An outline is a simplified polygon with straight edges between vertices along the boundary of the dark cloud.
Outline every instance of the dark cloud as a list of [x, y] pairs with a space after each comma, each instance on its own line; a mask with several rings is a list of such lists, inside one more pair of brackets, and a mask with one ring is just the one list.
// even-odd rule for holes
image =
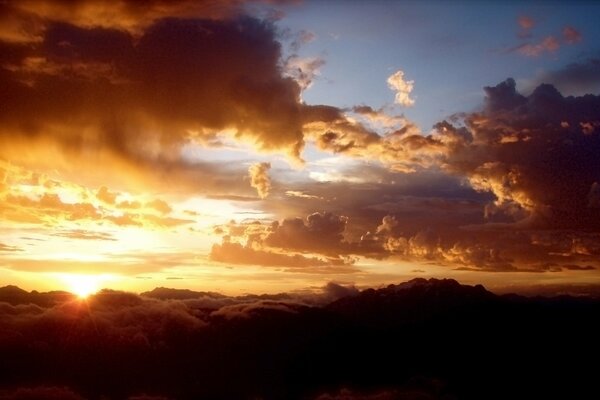
[[[58, 142], [64, 149], [78, 153], [94, 149], [95, 155], [106, 151], [139, 165], [172, 162], [179, 160], [178, 149], [190, 142], [201, 143], [226, 131], [237, 138], [247, 138], [262, 150], [283, 151], [298, 160], [304, 143], [298, 83], [282, 76], [279, 64], [281, 52], [274, 27], [270, 23], [247, 17], [224, 20], [166, 19], [156, 21], [136, 37], [125, 31], [99, 27], [83, 27], [65, 23], [49, 23], [45, 28], [41, 42], [25, 46], [11, 45], [7, 49], [0, 75], [1, 87], [0, 96], [4, 105], [0, 117], [3, 124], [3, 149], [8, 152], [23, 141], [38, 143], [49, 141]], [[101, 192], [105, 200], [111, 200], [107, 193]]]
[[[495, 210], [513, 214], [515, 218], [526, 216], [522, 221], [532, 227], [571, 229], [600, 229], [600, 216], [589, 205], [589, 194], [595, 182], [600, 181], [600, 165], [594, 151], [600, 144], [600, 135], [596, 134], [592, 123], [599, 120], [600, 98], [590, 95], [582, 97], [563, 97], [553, 86], [546, 84], [538, 86], [531, 95], [525, 97], [516, 92], [514, 80], [508, 80], [495, 87], [486, 88], [487, 99], [485, 109], [481, 112], [467, 115], [464, 122], [473, 139], [462, 139], [443, 160], [444, 166], [450, 172], [466, 176], [475, 189], [492, 192], [496, 197]], [[437, 125], [443, 137], [453, 130]]]
[[[561, 264], [579, 265], [571, 270], [588, 271], [600, 266], [597, 259], [600, 249], [596, 243], [600, 238], [598, 233], [550, 229], [533, 226], [509, 219], [505, 222], [491, 222], [484, 216], [484, 202], [466, 203], [462, 200], [455, 202], [427, 199], [406, 201], [401, 199], [383, 208], [355, 214], [356, 218], [341, 217], [330, 212], [314, 213], [305, 218], [290, 218], [268, 225], [257, 221], [227, 224], [216, 228], [215, 233], [223, 235], [223, 243], [213, 248], [212, 256], [214, 260], [238, 264], [276, 265], [287, 262], [296, 267], [298, 272], [313, 271], [317, 264], [324, 264], [320, 272], [352, 272], [350, 265], [360, 256], [377, 259], [400, 259], [418, 263], [429, 262], [462, 270], [496, 272], [558, 272]], [[320, 254], [323, 258], [305, 257], [302, 253]], [[392, 214], [385, 210], [392, 209]]]
[[304, 220], [300, 218], [286, 219], [280, 222], [275, 222], [265, 240], [266, 244], [271, 246], [304, 251], [317, 252], [334, 256], [338, 256], [345, 246], [343, 234], [347, 223], [347, 218], [329, 213], [320, 213], [316, 212], [308, 216]]
[[562, 92], [567, 94], [574, 95], [596, 94], [600, 93], [600, 58], [593, 57], [586, 60], [569, 64], [560, 69], [546, 72], [535, 78], [533, 84], [536, 86], [543, 83], [552, 84]]
[[109, 3], [98, 0], [78, 0], [67, 2], [56, 0], [33, 0], [23, 1], [9, 0], [2, 3], [2, 15], [7, 15], [7, 19], [10, 23], [4, 29], [0, 30], [0, 39], [15, 42], [35, 43], [40, 40], [49, 23], [66, 21], [77, 26], [89, 28], [93, 27], [112, 28], [139, 34], [150, 24], [165, 17], [222, 19], [234, 17], [245, 12], [247, 3], [258, 3], [262, 1], [230, 0], [215, 1], [209, 0], [198, 1], [192, 0], [152, 0], [141, 2], [134, 0], [116, 0]]
[[358, 295], [359, 291], [354, 285], [343, 285], [338, 283], [332, 282], [328, 282], [324, 288], [324, 295], [331, 301], [337, 300], [341, 298]]

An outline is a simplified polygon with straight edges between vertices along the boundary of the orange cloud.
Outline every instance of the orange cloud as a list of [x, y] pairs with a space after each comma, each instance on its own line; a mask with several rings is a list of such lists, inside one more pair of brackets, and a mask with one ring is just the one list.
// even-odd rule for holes
[[212, 247], [209, 258], [214, 261], [232, 264], [257, 265], [271, 267], [281, 267], [291, 272], [332, 273], [350, 273], [358, 271], [353, 267], [337, 260], [330, 260], [313, 257], [308, 257], [298, 254], [287, 254], [277, 253], [270, 251], [257, 249], [234, 242], [224, 242], [221, 244], [216, 244]]
[[562, 31], [565, 42], [569, 44], [573, 44], [578, 42], [582, 40], [582, 35], [578, 30], [571, 26], [566, 26]]
[[268, 196], [271, 188], [271, 181], [267, 171], [271, 168], [271, 164], [266, 162], [262, 162], [250, 166], [248, 171], [250, 176], [251, 182], [251, 186], [256, 189], [258, 194], [260, 198], [264, 199]]
[[529, 43], [522, 45], [517, 48], [517, 51], [521, 54], [526, 56], [535, 57], [539, 56], [545, 53], [553, 53], [557, 51], [560, 47], [560, 42], [553, 36], [548, 36], [538, 43]]
[[85, 187], [71, 182], [54, 180], [45, 175], [35, 173], [10, 164], [0, 164], [0, 169], [3, 173], [7, 186], [0, 194], [0, 214], [5, 220], [17, 223], [32, 224], [42, 224], [54, 227], [77, 222], [86, 222], [92, 224], [101, 225], [108, 222], [121, 226], [173, 227], [193, 222], [193, 220], [180, 218], [169, 215], [173, 210], [165, 201], [158, 199], [150, 200], [143, 205], [139, 200], [116, 202], [118, 194], [103, 186], [95, 192]]
[[528, 30], [535, 26], [535, 21], [531, 17], [524, 15], [518, 17], [518, 23], [521, 29]]

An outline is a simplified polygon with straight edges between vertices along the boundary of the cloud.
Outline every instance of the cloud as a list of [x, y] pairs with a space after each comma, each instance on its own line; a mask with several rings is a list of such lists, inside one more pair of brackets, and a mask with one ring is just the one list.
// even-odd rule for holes
[[209, 260], [226, 263], [233, 264], [256, 265], [270, 267], [282, 267], [291, 272], [309, 272], [330, 273], [351, 272], [355, 270], [351, 267], [334, 261], [313, 257], [308, 257], [298, 254], [284, 254], [252, 248], [235, 242], [224, 242], [221, 244], [214, 244], [209, 255]]
[[176, 0], [167, 2], [159, 0], [150, 0], [143, 5], [133, 0], [119, 0], [108, 3], [96, 0], [88, 1], [78, 1], [66, 3], [52, 0], [10, 1], [3, 3], [3, 13], [7, 13], [12, 24], [3, 29], [0, 39], [16, 42], [36, 42], [40, 40], [48, 25], [56, 21], [61, 22], [67, 22], [80, 27], [89, 28], [99, 27], [107, 29], [116, 29], [126, 31], [136, 35], [140, 34], [151, 24], [166, 17], [185, 18], [198, 18], [221, 19], [233, 17], [243, 12], [245, 1], [229, 0], [214, 2], [210, 1]]
[[295, 80], [303, 91], [307, 90], [317, 78], [320, 74], [320, 68], [325, 65], [325, 59], [318, 57], [308, 57], [290, 56], [285, 63], [285, 74]]
[[[351, 285], [328, 284], [318, 292], [287, 293], [216, 298], [205, 293], [195, 298], [173, 299], [173, 289], [164, 301], [124, 292], [105, 290], [85, 301], [69, 299], [47, 306], [0, 303], [0, 349], [9, 361], [1, 363], [0, 399], [56, 398], [77, 399], [80, 393], [90, 398], [135, 398], [143, 393], [170, 398], [247, 398], [253, 396], [276, 399], [281, 392], [288, 398], [394, 398], [485, 397], [489, 387], [505, 388], [508, 395], [528, 381], [537, 394], [550, 375], [571, 391], [574, 386], [586, 393], [594, 387], [593, 372], [583, 376], [580, 370], [566, 375], [542, 357], [537, 365], [530, 365], [513, 371], [513, 375], [528, 378], [508, 383], [497, 360], [511, 359], [526, 350], [547, 354], [547, 342], [538, 343], [505, 334], [502, 329], [492, 330], [491, 340], [509, 344], [482, 361], [478, 347], [470, 346], [471, 334], [477, 327], [511, 322], [527, 337], [541, 337], [550, 329], [569, 345], [558, 349], [551, 357], [566, 364], [574, 363], [581, 351], [590, 351], [589, 343], [579, 339], [592, 328], [599, 303], [592, 298], [561, 297], [549, 299], [494, 295], [480, 285], [468, 286], [449, 279], [415, 279], [396, 285], [359, 291]], [[554, 285], [537, 289], [555, 294], [597, 292], [596, 285], [569, 287]], [[446, 339], [457, 346], [430, 346], [447, 323], [450, 314], [453, 324]], [[316, 364], [308, 371], [297, 367], [325, 355], [337, 362], [334, 374], [330, 364]], [[478, 360], [460, 374], [454, 374], [456, 357]], [[403, 359], [407, 368], [390, 370], [388, 359], [377, 358], [382, 354], [392, 359]], [[436, 366], [434, 375], [422, 366], [433, 361]], [[411, 346], [396, 346], [398, 338], [410, 340]], [[352, 389], [335, 391], [352, 381]], [[292, 373], [273, 374], [274, 370]], [[506, 348], [515, 350], [506, 355]]]
[[163, 215], [171, 213], [173, 210], [169, 204], [163, 200], [159, 199], [155, 199], [151, 201], [146, 203], [145, 206], [148, 208], [154, 209]]
[[413, 89], [414, 85], [414, 81], [406, 81], [404, 78], [404, 71], [398, 70], [387, 79], [388, 86], [394, 91], [396, 92], [395, 97], [395, 103], [399, 104], [406, 107], [410, 107], [414, 105], [415, 101], [409, 97]]
[[[515, 51], [525, 56], [532, 57], [537, 57], [546, 54], [553, 54], [557, 52], [561, 46], [561, 41], [559, 40], [558, 35], [549, 35], [538, 41], [527, 42], [507, 50], [510, 52]], [[565, 26], [562, 31], [562, 44], [572, 45], [582, 41], [582, 34], [575, 28], [571, 26]], [[517, 19], [521, 30], [518, 33], [518, 37], [522, 39], [528, 39], [532, 37], [531, 29], [535, 26], [535, 21], [529, 17], [525, 16], [522, 16]]]
[[251, 186], [256, 189], [258, 194], [260, 198], [264, 199], [268, 196], [271, 188], [271, 181], [267, 171], [271, 168], [271, 164], [267, 162], [262, 162], [251, 165], [248, 170], [250, 176], [251, 182]]
[[[137, 36], [109, 27], [83, 27], [65, 23], [49, 23], [39, 44], [24, 46], [13, 45], [7, 50], [0, 76], [3, 90], [0, 94], [5, 105], [0, 115], [2, 123], [3, 149], [10, 150], [7, 139], [37, 143], [46, 140], [61, 144], [63, 151], [79, 152], [92, 147], [96, 152], [107, 151], [137, 165], [179, 160], [178, 150], [187, 143], [202, 142], [202, 138], [225, 133], [253, 143], [258, 149], [284, 152], [298, 160], [304, 143], [300, 115], [302, 106], [299, 102], [300, 89], [296, 82], [281, 75], [279, 63], [281, 54], [274, 27], [270, 23], [247, 17], [224, 20], [190, 19], [170, 19], [158, 20], [147, 27]], [[47, 91], [55, 93], [52, 101], [48, 101]]]
[[107, 240], [112, 241], [117, 240], [111, 234], [104, 232], [96, 232], [84, 230], [70, 230], [66, 231], [54, 233], [54, 235], [73, 239], [92, 240]]
[[540, 84], [545, 83], [551, 84], [564, 93], [571, 95], [599, 94], [600, 88], [600, 58], [593, 57], [580, 62], [571, 63], [560, 69], [544, 72], [535, 77], [528, 87], [534, 88]]
[[[213, 19], [189, 18], [160, 18], [159, 13], [134, 29], [100, 23], [91, 26], [78, 20], [79, 7], [73, 7], [73, 22], [46, 20], [38, 42], [26, 44], [10, 43], [2, 53], [0, 79], [5, 112], [0, 112], [0, 154], [16, 162], [33, 159], [26, 154], [45, 154], [37, 160], [47, 159], [49, 153], [61, 160], [61, 167], [79, 171], [88, 171], [90, 166], [103, 165], [112, 179], [130, 177], [128, 184], [142, 182], [160, 187], [163, 181], [223, 195], [246, 195], [238, 181], [243, 178], [231, 165], [201, 162], [191, 155], [194, 149], [229, 140], [250, 144], [258, 151], [285, 153], [291, 162], [302, 163], [301, 154], [306, 141], [314, 141], [320, 149], [360, 157], [368, 154], [385, 161], [396, 160], [394, 169], [407, 171], [406, 163], [394, 154], [401, 153], [410, 159], [413, 152], [430, 145], [420, 137], [418, 128], [404, 118], [363, 106], [355, 109], [354, 118], [346, 111], [335, 107], [306, 105], [301, 100], [301, 93], [314, 79], [324, 60], [290, 57], [288, 73], [284, 71], [279, 33], [271, 22], [237, 14]], [[390, 77], [390, 85], [406, 105], [411, 101], [412, 81], [405, 82], [399, 72]], [[98, 190], [97, 198], [106, 204], [117, 200], [105, 185]], [[53, 101], [49, 101], [48, 91], [54, 93]], [[90, 13], [100, 12], [90, 5]], [[115, 10], [107, 5], [109, 15]]]
[[[8, 185], [0, 194], [0, 213], [6, 220], [21, 224], [31, 224], [51, 226], [60, 226], [57, 236], [84, 239], [96, 239], [111, 240], [110, 235], [98, 231], [80, 229], [77, 223], [82, 222], [94, 223], [98, 227], [108, 222], [120, 226], [128, 226], [164, 228], [188, 224], [195, 221], [187, 218], [179, 218], [171, 214], [173, 210], [165, 201], [155, 198], [145, 201], [141, 200], [144, 196], [138, 195], [140, 200], [135, 200], [135, 196], [127, 193], [121, 194], [114, 192], [103, 186], [96, 191], [70, 181], [51, 179], [49, 176], [9, 164], [0, 164], [0, 168]], [[127, 195], [132, 200], [117, 200], [120, 195]]]
[[[600, 218], [589, 206], [589, 194], [593, 184], [600, 181], [598, 158], [589, 150], [600, 145], [600, 136], [593, 132], [588, 134], [581, 123], [600, 121], [600, 98], [592, 95], [581, 97], [563, 97], [553, 86], [546, 84], [540, 85], [528, 96], [522, 96], [515, 90], [515, 81], [510, 79], [494, 87], [486, 88], [486, 107], [482, 112], [467, 114], [464, 123], [472, 139], [464, 140], [444, 157], [443, 166], [450, 172], [466, 176], [474, 189], [493, 192], [497, 199], [494, 205], [531, 226], [568, 229], [599, 229]], [[441, 133], [446, 136], [454, 127]]]
[[522, 15], [518, 17], [518, 23], [521, 29], [525, 30], [529, 30], [533, 28], [535, 26], [535, 22], [533, 18], [530, 17], [525, 15]]
[[106, 186], [102, 186], [96, 193], [96, 197], [100, 200], [108, 204], [115, 204], [115, 202], [117, 197], [117, 193], [110, 192]]
[[297, 53], [300, 49], [303, 46], [316, 40], [318, 36], [314, 32], [305, 30], [301, 30], [295, 34], [291, 43], [290, 44], [290, 49], [293, 53]]
[[156, 345], [168, 335], [179, 331], [183, 333], [195, 331], [204, 327], [206, 323], [194, 315], [192, 311], [184, 303], [175, 301], [171, 302], [143, 299], [135, 294], [108, 290], [104, 290], [90, 297], [85, 303], [77, 300], [63, 302], [51, 308], [27, 306], [4, 306], [1, 310], [3, 321], [7, 322], [3, 331], [4, 338], [18, 336], [48, 343], [61, 339], [61, 325], [70, 324], [76, 331], [70, 334], [84, 336], [92, 334], [104, 336], [104, 342], [146, 348]]
[[280, 222], [274, 222], [270, 230], [263, 242], [269, 246], [299, 251], [314, 252], [333, 256], [337, 256], [341, 253], [347, 253], [343, 250], [346, 245], [343, 235], [347, 221], [346, 217], [332, 214], [327, 212], [323, 213], [316, 212], [307, 216], [306, 219], [296, 218], [285, 219]]
[[537, 57], [546, 53], [555, 53], [560, 47], [560, 42], [553, 36], [546, 36], [544, 39], [537, 43], [526, 43], [513, 49], [523, 55], [531, 57]]
[[532, 37], [531, 29], [536, 25], [536, 21], [532, 17], [524, 15], [518, 17], [517, 21], [520, 28], [517, 34], [518, 37], [523, 39]]
[[0, 252], [16, 252], [24, 250], [16, 246], [13, 246], [2, 243], [0, 243]]
[[582, 35], [578, 30], [571, 26], [565, 26], [562, 32], [564, 41], [568, 44], [573, 44], [581, 41], [582, 39]]
[[324, 288], [324, 295], [327, 297], [329, 301], [334, 301], [346, 297], [354, 296], [358, 295], [360, 291], [353, 285], [343, 285], [338, 283], [332, 282], [328, 282]]
[[250, 319], [266, 311], [296, 314], [301, 306], [292, 303], [269, 301], [261, 301], [259, 302], [244, 304], [237, 304], [229, 306], [225, 306], [211, 313], [211, 317], [223, 318], [227, 320], [238, 319]]

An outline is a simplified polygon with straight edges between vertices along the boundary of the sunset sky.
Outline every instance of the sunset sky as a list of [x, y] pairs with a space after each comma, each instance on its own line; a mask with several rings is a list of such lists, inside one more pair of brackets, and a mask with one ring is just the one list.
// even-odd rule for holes
[[480, 283], [498, 291], [547, 285], [600, 284], [600, 5], [594, 2], [270, 1], [217, 0], [87, 1], [11, 0], [0, 3], [0, 286], [13, 284], [28, 290], [96, 291], [103, 287], [138, 292], [160, 286], [217, 291], [229, 294], [315, 290], [330, 282], [370, 287], [421, 277], [450, 277], [465, 283]]

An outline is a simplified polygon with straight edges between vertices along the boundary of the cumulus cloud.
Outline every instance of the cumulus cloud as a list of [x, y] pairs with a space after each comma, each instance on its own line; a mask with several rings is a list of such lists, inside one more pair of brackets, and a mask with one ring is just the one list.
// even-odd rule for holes
[[[590, 188], [600, 179], [598, 159], [590, 150], [600, 144], [600, 136], [593, 132], [589, 133], [582, 124], [600, 120], [597, 110], [600, 100], [597, 96], [563, 97], [553, 86], [546, 84], [540, 85], [527, 97], [516, 92], [514, 80], [510, 79], [494, 87], [486, 88], [487, 99], [485, 111], [467, 115], [464, 124], [471, 137], [462, 141], [444, 158], [443, 165], [448, 171], [467, 176], [473, 188], [492, 192], [497, 198], [496, 205], [511, 213], [511, 205], [526, 212], [530, 226], [577, 229], [586, 227], [596, 229], [600, 228], [600, 218], [588, 208]], [[443, 136], [455, 128], [443, 130]], [[517, 212], [514, 217], [523, 216]]]
[[395, 103], [399, 104], [403, 106], [408, 107], [413, 106], [415, 102], [410, 96], [414, 86], [414, 81], [410, 80], [410, 81], [404, 79], [404, 73], [401, 69], [395, 72], [395, 73], [388, 77], [387, 81], [388, 85], [392, 90], [396, 92], [395, 97]]
[[[341, 217], [331, 213], [315, 213], [305, 218], [290, 218], [267, 225], [255, 223], [245, 224], [233, 224], [219, 228], [224, 238], [223, 244], [214, 246], [212, 257], [223, 262], [264, 265], [268, 266], [286, 262], [293, 266], [289, 271], [351, 272], [356, 270], [351, 265], [356, 257], [400, 259], [415, 262], [433, 262], [453, 268], [494, 272], [560, 272], [560, 264], [581, 265], [580, 271], [590, 271], [585, 265], [600, 265], [595, 259], [600, 253], [600, 248], [593, 242], [600, 238], [598, 234], [549, 229], [528, 225], [532, 219], [522, 212], [519, 218], [526, 218], [525, 222], [509, 217], [503, 219], [495, 215], [484, 218], [485, 202], [473, 203], [467, 207], [458, 207], [450, 202], [435, 202], [425, 199], [413, 205], [403, 200], [390, 207], [359, 212], [348, 209], [356, 218]], [[320, 254], [322, 258], [298, 257], [304, 253]], [[386, 210], [394, 210], [395, 214], [384, 214], [376, 220]], [[499, 213], [507, 212], [503, 208]]]
[[270, 246], [309, 252], [317, 252], [333, 256], [337, 256], [341, 253], [346, 253], [343, 249], [346, 245], [343, 235], [346, 227], [347, 218], [343, 216], [339, 216], [328, 212], [322, 213], [317, 212], [307, 216], [306, 219], [298, 218], [293, 218], [285, 219], [280, 222], [274, 222], [270, 231], [263, 241]]
[[271, 164], [267, 162], [262, 162], [251, 165], [248, 170], [251, 181], [250, 183], [252, 187], [256, 189], [258, 194], [260, 198], [264, 199], [268, 196], [271, 189], [271, 181], [268, 172], [271, 168]]

